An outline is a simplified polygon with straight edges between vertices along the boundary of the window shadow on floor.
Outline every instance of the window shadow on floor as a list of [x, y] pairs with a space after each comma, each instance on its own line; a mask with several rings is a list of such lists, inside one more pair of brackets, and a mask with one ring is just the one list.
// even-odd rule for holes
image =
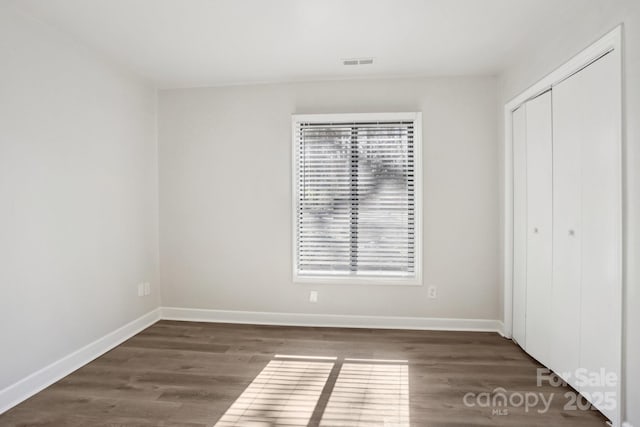
[[408, 365], [406, 360], [359, 359], [286, 355], [276, 355], [229, 408], [217, 423], [215, 427], [270, 427], [289, 426], [328, 427], [337, 426], [362, 427], [366, 426], [409, 427], [409, 398]]

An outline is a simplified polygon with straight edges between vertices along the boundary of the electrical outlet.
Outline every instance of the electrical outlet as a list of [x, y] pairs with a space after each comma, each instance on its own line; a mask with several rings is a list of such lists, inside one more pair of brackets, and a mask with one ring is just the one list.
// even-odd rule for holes
[[318, 301], [318, 292], [316, 291], [310, 291], [309, 298], [309, 302], [313, 303], [317, 303]]
[[428, 289], [428, 298], [432, 299], [436, 299], [437, 297], [437, 290], [436, 286], [429, 286]]
[[138, 292], [138, 296], [143, 296], [144, 294], [144, 283], [138, 283], [137, 288]]
[[151, 293], [151, 287], [149, 282], [145, 282], [144, 285], [144, 295], [150, 295]]

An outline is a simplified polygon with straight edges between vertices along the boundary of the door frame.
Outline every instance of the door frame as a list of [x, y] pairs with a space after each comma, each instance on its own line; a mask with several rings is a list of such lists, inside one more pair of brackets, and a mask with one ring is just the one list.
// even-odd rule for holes
[[[619, 131], [619, 145], [622, 150], [623, 144], [622, 120], [625, 115], [624, 104], [624, 77], [622, 57], [622, 23], [563, 64], [505, 104], [504, 109], [503, 172], [503, 249], [502, 255], [503, 267], [502, 275], [503, 283], [503, 335], [507, 338], [512, 338], [513, 322], [513, 225], [514, 221], [513, 216], [513, 151], [512, 112], [527, 101], [538, 96], [586, 67], [606, 54], [612, 54], [616, 55], [621, 74], [621, 116]], [[622, 164], [622, 156], [620, 156], [620, 166], [619, 171], [621, 176], [620, 213], [620, 274], [621, 279], [620, 312], [621, 355], [620, 366], [620, 377], [618, 383], [618, 420], [621, 420], [622, 408], [624, 401], [622, 390], [623, 371], [624, 367], [622, 363], [624, 345], [623, 336], [623, 312], [622, 297], [625, 288], [624, 269], [625, 250], [623, 245], [625, 232], [623, 217], [623, 205], [624, 201], [622, 191], [625, 187]]]

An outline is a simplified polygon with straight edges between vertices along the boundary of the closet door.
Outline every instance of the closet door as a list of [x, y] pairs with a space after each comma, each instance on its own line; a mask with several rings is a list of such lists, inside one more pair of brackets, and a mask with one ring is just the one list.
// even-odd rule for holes
[[581, 141], [576, 136], [576, 128], [580, 126], [574, 93], [575, 89], [567, 86], [565, 82], [553, 89], [553, 261], [552, 312], [551, 357], [550, 366], [557, 374], [570, 384], [575, 386], [574, 372], [579, 365], [580, 353], [580, 312], [581, 290], [581, 241], [582, 237], [581, 222]]
[[621, 342], [621, 172], [620, 125], [621, 111], [620, 60], [618, 51], [613, 51], [555, 87], [553, 93], [554, 161], [554, 274], [553, 287], [554, 347], [552, 368], [558, 372], [568, 371], [573, 374], [569, 382], [607, 416], [615, 422], [616, 410], [611, 407], [612, 400], [619, 400], [617, 383], [596, 384], [582, 382], [575, 369], [583, 369], [582, 373], [599, 377], [603, 373], [610, 373], [620, 378]]
[[543, 364], [549, 364], [549, 338], [551, 326], [549, 316], [551, 307], [552, 263], [552, 131], [551, 90], [526, 103], [526, 164], [527, 226], [526, 275], [526, 340], [525, 347], [527, 352]]
[[513, 242], [514, 251], [513, 260], [513, 326], [512, 337], [520, 346], [525, 347], [526, 291], [526, 260], [527, 238], [527, 200], [526, 193], [527, 177], [526, 172], [527, 168], [526, 155], [526, 106], [522, 105], [512, 113], [513, 145], [513, 175], [514, 179], [513, 192], [514, 207], [513, 226], [514, 233]]

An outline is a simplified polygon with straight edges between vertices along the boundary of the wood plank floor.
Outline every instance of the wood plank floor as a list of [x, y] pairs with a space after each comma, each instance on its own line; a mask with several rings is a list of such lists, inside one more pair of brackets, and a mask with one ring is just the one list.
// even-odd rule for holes
[[[599, 412], [591, 410], [569, 410], [565, 408], [567, 387], [536, 386], [536, 369], [541, 366], [511, 342], [493, 333], [285, 327], [160, 321], [109, 352], [0, 416], [0, 426], [214, 426], [231, 406], [236, 403], [224, 420], [253, 426], [305, 425], [385, 426], [436, 426], [604, 426], [606, 421]], [[295, 386], [284, 384], [281, 391], [294, 390], [293, 396], [308, 396], [308, 402], [299, 406], [294, 418], [284, 417], [280, 404], [290, 396], [273, 403], [275, 409], [261, 407], [262, 423], [246, 423], [231, 416], [257, 402], [253, 389], [267, 390], [264, 381], [276, 381], [279, 370], [286, 373], [288, 380], [300, 373], [304, 366], [307, 384], [298, 379]], [[545, 407], [541, 402], [527, 410], [518, 404], [523, 393], [543, 394], [546, 399], [553, 395], [548, 411], [539, 413]], [[512, 405], [487, 407], [481, 397], [496, 391], [512, 399]], [[407, 405], [406, 418], [385, 418], [388, 406]], [[277, 358], [275, 355], [330, 357], [336, 360]], [[351, 381], [347, 367], [360, 375], [367, 375]], [[376, 396], [371, 386], [392, 390]], [[409, 378], [406, 383], [396, 379], [402, 372]], [[371, 405], [366, 416], [361, 411]]]

